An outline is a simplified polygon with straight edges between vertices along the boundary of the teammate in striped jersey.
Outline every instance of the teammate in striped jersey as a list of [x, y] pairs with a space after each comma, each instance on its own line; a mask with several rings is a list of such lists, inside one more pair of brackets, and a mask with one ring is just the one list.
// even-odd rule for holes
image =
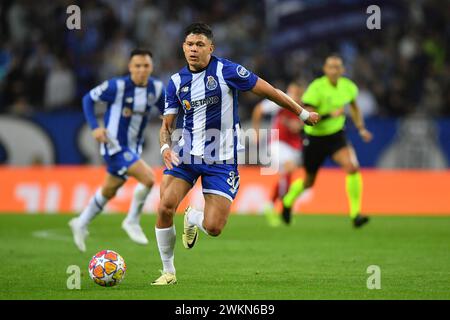
[[[69, 224], [72, 230], [75, 243], [82, 252], [86, 251], [85, 240], [88, 234], [87, 227], [94, 217], [102, 211], [107, 202], [113, 198], [118, 190], [126, 181], [128, 176], [132, 176], [139, 182], [136, 186], [130, 208], [126, 218], [122, 223], [122, 227], [134, 242], [145, 245], [148, 241], [139, 224], [141, 210], [148, 195], [154, 183], [154, 175], [151, 168], [140, 158], [143, 142], [143, 132], [147, 124], [151, 108], [157, 108], [162, 115], [164, 109], [165, 91], [162, 82], [150, 76], [153, 70], [152, 54], [149, 50], [136, 49], [131, 52], [129, 64], [129, 75], [108, 80], [91, 90], [83, 99], [83, 107], [86, 119], [92, 130], [93, 137], [100, 143], [100, 151], [107, 165], [107, 175], [103, 184], [96, 192], [80, 216], [71, 220]], [[98, 125], [95, 115], [94, 105], [98, 100], [107, 103], [107, 110], [104, 115], [104, 127]]]
[[[189, 249], [193, 247], [198, 237], [198, 229], [211, 236], [219, 236], [226, 223], [232, 202], [239, 188], [239, 175], [237, 165], [237, 153], [241, 147], [239, 143], [239, 124], [237, 100], [238, 91], [250, 91], [262, 97], [270, 99], [279, 105], [293, 112], [304, 121], [312, 125], [318, 121], [318, 113], [306, 111], [285, 94], [251, 72], [239, 64], [212, 55], [214, 48], [212, 31], [208, 25], [201, 23], [195, 23], [187, 27], [183, 47], [187, 65], [171, 77], [168, 84], [163, 122], [160, 132], [161, 153], [166, 166], [161, 187], [161, 197], [155, 231], [163, 267], [162, 275], [151, 284], [156, 285], [167, 285], [176, 283], [174, 262], [175, 229], [173, 222], [174, 213], [180, 203], [199, 177], [201, 177], [205, 203], [204, 212], [188, 207], [184, 219], [184, 230], [182, 238], [184, 246]], [[171, 134], [177, 113], [183, 113], [183, 129], [182, 136], [177, 145], [172, 149]]]

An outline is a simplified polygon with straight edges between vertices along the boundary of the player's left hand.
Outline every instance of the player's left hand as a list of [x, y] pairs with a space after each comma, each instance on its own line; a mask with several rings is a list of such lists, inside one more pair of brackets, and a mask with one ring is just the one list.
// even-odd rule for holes
[[162, 155], [164, 163], [169, 170], [171, 170], [173, 169], [173, 165], [178, 166], [180, 163], [180, 161], [177, 155], [174, 151], [169, 148], [165, 150], [164, 150]]
[[308, 119], [304, 121], [305, 123], [306, 124], [312, 126], [316, 124], [320, 119], [320, 115], [318, 113], [314, 112], [310, 112], [309, 117]]
[[371, 141], [373, 138], [373, 136], [371, 132], [364, 128], [363, 128], [359, 130], [359, 134], [363, 141], [367, 143]]

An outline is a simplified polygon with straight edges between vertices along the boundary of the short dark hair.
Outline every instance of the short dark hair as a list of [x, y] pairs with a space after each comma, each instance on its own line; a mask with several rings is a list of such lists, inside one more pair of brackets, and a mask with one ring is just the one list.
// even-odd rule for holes
[[334, 52], [328, 55], [327, 56], [325, 60], [330, 59], [328, 58], [340, 59], [343, 63], [344, 61], [343, 57], [338, 53]]
[[185, 30], [185, 38], [190, 34], [202, 34], [212, 41], [213, 39], [213, 33], [211, 28], [208, 24], [201, 22], [197, 22], [189, 25]]
[[152, 52], [148, 49], [140, 48], [136, 48], [132, 50], [130, 54], [130, 60], [133, 56], [138, 55], [149, 55], [152, 59], [153, 55]]

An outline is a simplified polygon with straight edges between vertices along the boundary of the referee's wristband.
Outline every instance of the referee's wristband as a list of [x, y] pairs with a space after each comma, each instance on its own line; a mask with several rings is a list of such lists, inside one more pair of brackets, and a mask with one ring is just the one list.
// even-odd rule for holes
[[310, 115], [310, 114], [306, 109], [302, 109], [302, 110], [300, 114], [300, 118], [304, 121], [308, 120]]
[[164, 150], [168, 149], [171, 147], [167, 144], [165, 144], [161, 147], [160, 151], [161, 155], [163, 154]]

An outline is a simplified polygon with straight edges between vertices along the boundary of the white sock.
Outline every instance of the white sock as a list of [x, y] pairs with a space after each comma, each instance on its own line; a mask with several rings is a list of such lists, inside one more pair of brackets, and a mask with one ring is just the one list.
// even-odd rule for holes
[[79, 223], [83, 226], [87, 226], [93, 219], [93, 218], [103, 210], [103, 208], [108, 201], [108, 199], [103, 196], [101, 190], [101, 188], [99, 188], [94, 195], [90, 200], [87, 206], [80, 215], [79, 218]]
[[204, 212], [191, 208], [191, 209], [188, 215], [188, 222], [190, 225], [194, 225], [196, 226], [206, 234], [208, 235], [208, 233], [204, 227], [203, 225], [204, 217]]
[[146, 199], [151, 189], [144, 185], [140, 183], [138, 183], [134, 190], [133, 197], [126, 219], [128, 222], [135, 223], [139, 223], [140, 216]]
[[155, 227], [155, 231], [158, 247], [163, 265], [163, 271], [169, 273], [175, 274], [174, 259], [174, 251], [176, 239], [176, 234], [175, 225], [168, 228], [158, 229], [160, 228]]

